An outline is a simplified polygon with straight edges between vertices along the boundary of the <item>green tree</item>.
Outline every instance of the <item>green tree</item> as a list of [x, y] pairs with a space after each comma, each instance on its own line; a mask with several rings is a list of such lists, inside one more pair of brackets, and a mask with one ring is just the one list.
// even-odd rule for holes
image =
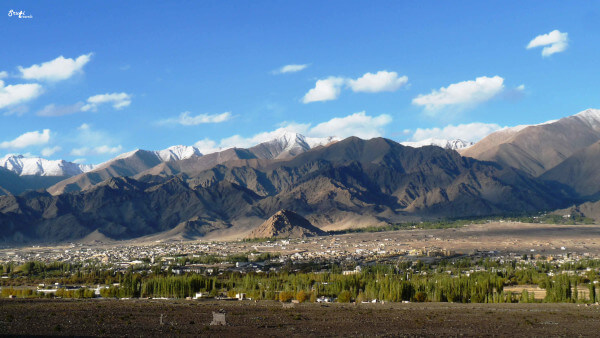
[[351, 295], [350, 291], [346, 290], [342, 290], [338, 295], [338, 302], [343, 303], [347, 303], [351, 301]]

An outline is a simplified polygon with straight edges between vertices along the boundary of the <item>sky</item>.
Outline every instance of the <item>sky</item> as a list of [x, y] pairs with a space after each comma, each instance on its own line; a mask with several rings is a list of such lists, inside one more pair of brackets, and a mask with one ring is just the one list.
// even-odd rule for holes
[[196, 145], [204, 153], [235, 146], [244, 148], [266, 140], [287, 129], [311, 137], [339, 136], [384, 137], [397, 141], [417, 141], [431, 137], [476, 141], [499, 128], [524, 124], [535, 124], [572, 115], [588, 108], [600, 108], [600, 1], [305, 1], [8, 1], [0, 4], [0, 155], [20, 154], [92, 164], [103, 162], [121, 153], [136, 149], [159, 150], [175, 145]]

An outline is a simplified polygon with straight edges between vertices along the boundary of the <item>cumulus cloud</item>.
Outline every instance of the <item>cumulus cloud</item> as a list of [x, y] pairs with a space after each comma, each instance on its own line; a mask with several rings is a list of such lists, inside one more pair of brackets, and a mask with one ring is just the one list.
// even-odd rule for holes
[[367, 139], [384, 135], [383, 134], [383, 127], [393, 121], [390, 115], [384, 114], [377, 116], [369, 116], [364, 112], [355, 113], [345, 117], [338, 118], [334, 118], [328, 121], [319, 124], [309, 130], [308, 135], [319, 137], [331, 136], [332, 132], [335, 136], [344, 137], [355, 136]]
[[275, 74], [281, 74], [298, 72], [303, 70], [308, 67], [308, 64], [289, 64], [291, 65], [286, 65], [273, 72]]
[[417, 128], [412, 136], [411, 141], [420, 141], [431, 138], [454, 140], [455, 139], [459, 139], [467, 141], [476, 142], [488, 135], [503, 128], [500, 125], [492, 123], [486, 123], [474, 122], [474, 123], [454, 125], [451, 124], [442, 128], [434, 127], [436, 128]]
[[25, 148], [31, 146], [36, 146], [45, 144], [49, 142], [50, 138], [50, 129], [45, 129], [41, 132], [37, 131], [27, 132], [10, 141], [5, 141], [0, 143], [0, 148], [16, 149], [20, 149]]
[[49, 104], [36, 113], [39, 116], [44, 116], [48, 117], [53, 116], [60, 116], [73, 114], [81, 111], [84, 104], [80, 102], [72, 105], [61, 105]]
[[374, 74], [369, 72], [356, 79], [340, 77], [329, 77], [325, 79], [317, 80], [315, 87], [309, 90], [303, 98], [303, 103], [334, 100], [338, 98], [343, 87], [349, 88], [354, 92], [362, 92], [373, 93], [387, 91], [393, 91], [397, 90], [408, 82], [408, 76], [399, 76], [397, 72], [390, 72], [383, 70]]
[[474, 81], [465, 81], [449, 85], [448, 87], [443, 87], [438, 90], [434, 90], [429, 94], [421, 94], [412, 100], [413, 105], [425, 106], [425, 111], [433, 115], [436, 112], [446, 107], [468, 108], [487, 101], [491, 99], [504, 90], [504, 80], [501, 76], [488, 77], [484, 76], [476, 78]]
[[5, 71], [0, 71], [0, 79], [2, 79], [8, 77], [8, 73]]
[[43, 91], [43, 89], [41, 85], [33, 83], [29, 84], [25, 84], [7, 85], [5, 87], [4, 81], [0, 80], [0, 109], [10, 106], [26, 102], [35, 98], [39, 96]]
[[307, 103], [314, 102], [334, 100], [338, 98], [341, 92], [341, 88], [345, 82], [345, 79], [340, 77], [329, 77], [325, 79], [317, 80], [315, 87], [311, 89], [307, 92], [303, 98], [303, 103]]
[[120, 109], [129, 106], [131, 103], [131, 94], [123, 93], [109, 93], [96, 95], [92, 96], [87, 99], [87, 104], [81, 107], [82, 111], [96, 111], [99, 105], [107, 103], [112, 104], [113, 108]]
[[219, 149], [216, 142], [213, 140], [206, 138], [205, 139], [197, 141], [194, 145], [195, 147], [199, 149], [202, 154], [207, 154], [219, 151]]
[[195, 116], [191, 116], [191, 112], [187, 111], [182, 113], [176, 118], [171, 118], [159, 121], [158, 124], [178, 124], [186, 126], [193, 126], [201, 124], [214, 123], [219, 123], [224, 122], [229, 120], [233, 117], [230, 112], [227, 112], [219, 114], [200, 114]]
[[399, 77], [397, 72], [390, 72], [383, 70], [385, 71], [379, 71], [375, 74], [368, 72], [361, 77], [355, 80], [348, 80], [348, 86], [355, 92], [367, 92], [372, 93], [386, 91], [395, 91], [408, 82], [408, 76], [403, 76]]
[[47, 157], [51, 156], [62, 149], [60, 146], [56, 146], [52, 147], [47, 147], [43, 149], [42, 150], [41, 152], [42, 156]]
[[568, 46], [568, 33], [563, 33], [558, 30], [555, 30], [547, 34], [539, 35], [530, 41], [526, 48], [530, 49], [543, 46], [542, 52], [542, 56], [545, 57], [552, 55], [552, 54], [564, 51]]
[[295, 132], [310, 137], [321, 137], [336, 136], [344, 138], [351, 136], [356, 136], [367, 139], [383, 135], [383, 127], [392, 121], [391, 116], [384, 114], [377, 116], [372, 116], [368, 115], [364, 112], [360, 112], [343, 117], [334, 118], [328, 121], [318, 124], [313, 127], [310, 123], [304, 124], [291, 122], [282, 124], [280, 127], [272, 131], [262, 132], [249, 137], [245, 137], [237, 135], [221, 139], [219, 142], [206, 138], [197, 142], [195, 145], [204, 154], [235, 147], [246, 148], [271, 140], [280, 136], [286, 132]]
[[69, 58], [64, 58], [62, 55], [53, 60], [45, 62], [41, 64], [35, 64], [26, 68], [19, 66], [18, 68], [21, 73], [21, 78], [31, 80], [58, 81], [68, 79], [77, 73], [81, 73], [84, 66], [90, 61], [92, 53], [88, 54], [82, 55], [75, 59]]

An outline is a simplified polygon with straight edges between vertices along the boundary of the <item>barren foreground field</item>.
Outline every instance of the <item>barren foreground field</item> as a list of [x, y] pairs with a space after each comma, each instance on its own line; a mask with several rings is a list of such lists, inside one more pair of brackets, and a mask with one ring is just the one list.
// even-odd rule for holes
[[[419, 336], [427, 335], [446, 336], [466, 335], [471, 336], [597, 336], [600, 331], [600, 307], [569, 304], [454, 304], [450, 303], [338, 304], [296, 304], [294, 308], [284, 309], [281, 303], [265, 301], [256, 303], [251, 301], [129, 300], [46, 300], [0, 299], [0, 335], [7, 335], [147, 336], [172, 335], [249, 336], [339, 336], [343, 335], [394, 336], [398, 335]], [[211, 326], [212, 311], [225, 310], [227, 326]]]

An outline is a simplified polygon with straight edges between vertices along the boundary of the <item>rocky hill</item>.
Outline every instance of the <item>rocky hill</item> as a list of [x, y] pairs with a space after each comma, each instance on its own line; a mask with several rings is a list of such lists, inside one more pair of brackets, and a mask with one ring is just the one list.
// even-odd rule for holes
[[247, 237], [251, 239], [256, 238], [299, 238], [325, 235], [327, 233], [312, 225], [308, 220], [294, 212], [287, 210], [281, 210], [264, 222], [257, 228], [252, 231]]

